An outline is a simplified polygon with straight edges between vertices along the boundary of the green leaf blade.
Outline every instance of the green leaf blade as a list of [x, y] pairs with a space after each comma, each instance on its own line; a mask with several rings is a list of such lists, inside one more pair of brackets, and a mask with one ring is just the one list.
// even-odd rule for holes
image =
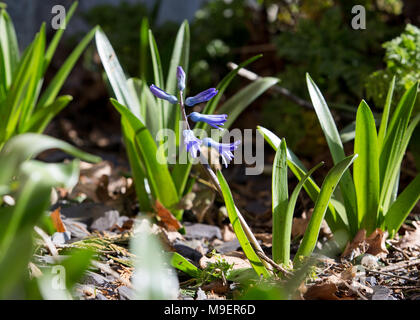
[[323, 220], [330, 200], [333, 193], [344, 173], [350, 166], [357, 157], [357, 155], [352, 155], [344, 159], [335, 165], [328, 173], [324, 181], [319, 195], [316, 201], [312, 216], [308, 225], [301, 243], [294, 259], [295, 264], [299, 263], [300, 256], [309, 256], [313, 251], [316, 245], [322, 221]]
[[242, 112], [254, 101], [262, 94], [270, 88], [279, 82], [279, 78], [268, 77], [264, 77], [259, 79], [248, 85], [233, 96], [223, 104], [218, 112], [220, 114], [228, 114], [229, 116], [223, 127], [228, 129]]
[[239, 218], [237, 214], [236, 209], [230, 189], [224, 177], [220, 171], [218, 170], [217, 175], [222, 191], [229, 217], [231, 223], [240, 244], [247, 258], [258, 275], [267, 278], [271, 275], [264, 266], [262, 262], [252, 247], [241, 225]]
[[[325, 217], [329, 226], [333, 232], [340, 230], [348, 231], [348, 223], [347, 218], [344, 212], [338, 211], [331, 202], [328, 206], [326, 217]], [[301, 181], [307, 172], [307, 171], [304, 165], [292, 151], [288, 149], [287, 156], [287, 162], [289, 167], [295, 176]], [[259, 126], [257, 128], [260, 133], [276, 152], [279, 147], [282, 140], [269, 130], [263, 127]], [[305, 190], [311, 199], [315, 202], [318, 196], [320, 191], [319, 187], [313, 179], [309, 177], [303, 186]]]
[[[111, 99], [111, 102], [117, 110], [130, 126], [135, 135], [136, 147], [137, 152], [139, 152], [144, 164], [148, 180], [153, 196], [157, 199], [161, 200], [162, 204], [169, 209], [174, 209], [175, 205], [178, 204], [179, 200], [178, 194], [173, 183], [168, 167], [162, 154], [158, 154], [159, 151], [149, 131], [139, 119], [127, 108], [114, 99]], [[160, 157], [160, 161], [156, 158]]]
[[273, 166], [272, 181], [272, 213], [273, 217], [272, 228], [272, 234], [273, 238], [272, 243], [272, 250], [273, 260], [277, 263], [281, 263], [286, 265], [289, 263], [290, 255], [290, 233], [288, 233], [289, 220], [287, 216], [288, 196], [287, 161], [287, 148], [285, 139], [283, 139], [276, 153]]
[[77, 61], [89, 43], [93, 38], [98, 27], [95, 27], [84, 37], [72, 52], [67, 58], [59, 70], [51, 81], [51, 82], [42, 95], [37, 105], [37, 108], [41, 108], [46, 106], [52, 103], [55, 99], [62, 87], [65, 81], [69, 75]]
[[[336, 164], [345, 158], [344, 150], [339, 133], [337, 129], [333, 118], [326, 102], [321, 92], [309, 75], [309, 74], [306, 75], [307, 85], [313, 105], [326, 139], [332, 157], [335, 165]], [[351, 233], [355, 235], [357, 231], [358, 218], [357, 215], [357, 204], [355, 188], [351, 176], [349, 172], [345, 172], [343, 177], [340, 182], [340, 190], [344, 200], [346, 211], [348, 218], [349, 226]]]
[[420, 199], [420, 175], [417, 175], [415, 179], [412, 181], [410, 183], [398, 197], [396, 201], [392, 204], [385, 217], [384, 225], [390, 234], [391, 238], [397, 233], [401, 226], [404, 222], [409, 214], [416, 204]]
[[366, 229], [369, 235], [377, 227], [377, 216], [379, 204], [379, 156], [377, 136], [375, 122], [371, 111], [365, 101], [362, 101], [357, 112], [356, 121], [356, 133], [354, 147], [354, 153], [360, 156], [354, 161], [353, 170], [353, 175], [357, 199], [358, 222], [361, 228]]

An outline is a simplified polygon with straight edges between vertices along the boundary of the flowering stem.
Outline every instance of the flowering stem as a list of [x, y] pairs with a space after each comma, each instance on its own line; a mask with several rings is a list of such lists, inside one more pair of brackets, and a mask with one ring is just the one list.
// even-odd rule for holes
[[[237, 215], [243, 228], [246, 235], [252, 245], [258, 251], [260, 255], [264, 254], [262, 249], [250, 228], [243, 217], [238, 208], [235, 206], [236, 212], [237, 210]], [[223, 198], [222, 190], [216, 175], [208, 163], [208, 161], [200, 151], [199, 153], [200, 163], [205, 170], [210, 179], [221, 197]], [[183, 121], [187, 129], [191, 130], [189, 125], [187, 116], [186, 114], [182, 91], [180, 91], [180, 96], [179, 103], [182, 115]], [[262, 263], [270, 270], [273, 268], [265, 261], [267, 260], [262, 259]]]
[[187, 117], [186, 113], [185, 108], [183, 97], [183, 91], [180, 91], [180, 100], [179, 102], [182, 115], [184, 123], [185, 123], [187, 129], [190, 130], [190, 128]]

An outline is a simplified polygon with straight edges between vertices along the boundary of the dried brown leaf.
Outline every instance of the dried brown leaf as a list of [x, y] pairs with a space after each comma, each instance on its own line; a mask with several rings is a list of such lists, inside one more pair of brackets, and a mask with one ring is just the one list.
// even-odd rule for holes
[[414, 227], [415, 229], [411, 231], [405, 231], [405, 233], [401, 238], [396, 245], [398, 245], [399, 248], [404, 249], [410, 248], [411, 249], [419, 249], [420, 247], [420, 223], [418, 222], [413, 222]]
[[351, 242], [347, 243], [346, 247], [341, 257], [349, 257], [353, 258], [365, 253], [377, 256], [385, 256], [389, 253], [386, 247], [386, 243], [385, 243], [388, 233], [378, 228], [374, 231], [366, 239], [366, 230], [364, 229], [359, 230], [359, 231]]
[[322, 283], [316, 284], [308, 288], [306, 293], [304, 294], [304, 298], [308, 300], [354, 300], [354, 297], [348, 296], [346, 295], [342, 297], [337, 296], [338, 289], [338, 285], [343, 281], [337, 277], [333, 280], [328, 280]]
[[57, 232], [66, 232], [66, 228], [61, 218], [61, 208], [59, 207], [53, 211], [50, 215], [51, 220], [53, 225]]
[[155, 203], [154, 208], [163, 225], [162, 226], [169, 231], [176, 231], [182, 228], [181, 224], [170, 211], [161, 204], [159, 200], [156, 200]]
[[[310, 209], [308, 213], [304, 212], [303, 212], [301, 217], [299, 218], [293, 218], [292, 233], [292, 238], [299, 237], [303, 236], [305, 232], [311, 218], [314, 209]], [[328, 237], [328, 238], [332, 237], [332, 234], [325, 220], [323, 220], [321, 225], [320, 234]]]
[[220, 294], [224, 294], [228, 292], [229, 290], [229, 286], [227, 283], [223, 283], [223, 281], [219, 279], [219, 280], [214, 281], [204, 285], [200, 288], [205, 291], [209, 291], [213, 293]]
[[388, 235], [388, 233], [378, 228], [365, 240], [368, 244], [368, 248], [367, 253], [377, 256], [380, 255], [385, 256], [389, 253], [386, 247], [386, 239]]
[[304, 293], [304, 298], [308, 300], [340, 300], [340, 299], [336, 294], [336, 293], [338, 289], [336, 283], [325, 282], [324, 283], [316, 284], [308, 288], [305, 294]]

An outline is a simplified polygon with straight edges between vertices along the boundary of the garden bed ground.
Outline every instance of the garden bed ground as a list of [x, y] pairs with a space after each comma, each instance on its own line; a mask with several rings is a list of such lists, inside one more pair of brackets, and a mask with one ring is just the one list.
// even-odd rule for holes
[[[133, 299], [130, 280], [133, 272], [132, 255], [129, 250], [129, 241], [133, 233], [134, 219], [138, 213], [132, 181], [127, 175], [127, 166], [117, 167], [108, 160], [94, 165], [82, 163], [79, 184], [72, 190], [57, 189], [53, 205], [55, 226], [64, 229], [67, 233], [56, 233], [52, 238], [52, 242], [40, 238], [38, 248], [31, 265], [33, 275], [43, 267], [56, 261], [58, 252], [70, 247], [88, 247], [96, 249], [98, 253], [97, 259], [81, 283], [76, 286], [76, 295], [82, 299]], [[346, 299], [381, 300], [420, 299], [420, 231], [419, 216], [411, 215], [396, 240], [389, 240], [380, 231], [367, 239], [364, 234], [359, 234], [346, 250], [345, 257], [328, 258], [324, 255], [319, 255], [318, 261], [311, 271], [310, 277], [300, 287], [295, 299], [320, 299], [337, 300]], [[183, 199], [185, 234], [179, 234], [165, 217], [165, 209], [158, 205], [156, 213], [146, 213], [155, 223], [152, 229], [160, 238], [166, 251], [179, 253], [201, 268], [205, 268], [209, 261], [225, 261], [237, 268], [250, 266], [245, 258], [230, 225], [222, 202], [206, 184], [198, 183], [191, 194]], [[238, 166], [229, 172], [233, 190], [238, 203], [267, 256], [271, 256], [271, 205], [269, 191], [266, 187], [270, 179], [266, 176], [248, 178], [234, 171], [242, 169]], [[210, 282], [194, 279], [178, 271], [180, 286], [179, 299], [231, 299], [239, 296], [239, 287], [234, 282], [219, 280]], [[300, 216], [294, 219], [293, 234], [296, 243], [304, 231], [311, 211], [310, 203], [303, 198], [305, 206], [298, 208]], [[319, 248], [326, 247], [331, 235], [326, 224], [322, 229]], [[45, 158], [56, 157], [60, 154], [48, 154]]]

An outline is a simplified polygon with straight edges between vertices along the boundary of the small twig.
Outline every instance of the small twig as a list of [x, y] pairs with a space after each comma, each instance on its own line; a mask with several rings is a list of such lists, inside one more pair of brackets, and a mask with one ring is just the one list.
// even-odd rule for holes
[[293, 274], [280, 265], [276, 263], [266, 255], [265, 254], [263, 251], [257, 250], [256, 249], [256, 254], [262, 259], [269, 263], [272, 267], [278, 271], [280, 271], [286, 276], [290, 276]]
[[131, 288], [132, 286], [130, 282], [123, 278], [115, 271], [111, 269], [109, 265], [101, 263], [95, 260], [92, 260], [91, 263], [94, 267], [96, 267], [102, 271], [103, 273], [108, 274], [116, 278], [117, 279], [126, 286]]
[[404, 289], [412, 291], [410, 290], [416, 290], [416, 291], [420, 289], [420, 286], [388, 286], [389, 289], [401, 289], [405, 290]]
[[[312, 110], [314, 110], [313, 106], [310, 102], [299, 97], [290, 92], [289, 90], [277, 84], [270, 89], [284, 96], [288, 99], [300, 106]], [[334, 104], [330, 104], [330, 106], [336, 109], [342, 110], [347, 112], [340, 115], [344, 118], [348, 118], [354, 120], [354, 116], [356, 109], [348, 105], [335, 103]], [[260, 76], [253, 72], [245, 68], [241, 68], [238, 72], [239, 75], [251, 81], [255, 81], [261, 78]], [[226, 65], [233, 70], [239, 67], [238, 65], [232, 62], [230, 62]]]
[[[313, 110], [313, 107], [311, 103], [297, 96], [292, 93], [287, 89], [278, 85], [276, 85], [272, 87], [272, 89], [277, 92], [299, 105], [308, 109]], [[255, 73], [247, 69], [243, 68], [241, 68], [238, 73], [241, 76], [249, 80], [254, 81], [260, 79], [261, 77]], [[227, 66], [233, 70], [239, 67], [238, 66], [238, 65], [232, 62], [229, 62]]]
[[360, 298], [364, 300], [368, 300], [359, 290], [359, 289], [350, 285], [345, 281], [341, 282], [348, 288], [353, 291], [355, 291]]
[[409, 259], [410, 258], [405, 251], [393, 245], [390, 240], [386, 240], [386, 244], [387, 244], [395, 250], [402, 253], [406, 259]]
[[59, 255], [58, 252], [58, 251], [51, 239], [49, 235], [44, 232], [43, 230], [36, 226], [34, 226], [34, 229], [37, 234], [43, 239], [44, 243], [50, 252], [53, 257], [57, 257]]
[[390, 273], [379, 271], [368, 269], [365, 268], [366, 271], [373, 273], [381, 274], [387, 276], [395, 278], [399, 278], [408, 281], [413, 282], [417, 282], [417, 279], [414, 279], [403, 276], [401, 276]]
[[384, 272], [390, 271], [394, 271], [400, 269], [406, 268], [412, 266], [420, 264], [420, 259], [416, 259], [408, 261], [403, 261], [403, 263], [400, 263], [385, 267], [381, 268], [380, 270]]

